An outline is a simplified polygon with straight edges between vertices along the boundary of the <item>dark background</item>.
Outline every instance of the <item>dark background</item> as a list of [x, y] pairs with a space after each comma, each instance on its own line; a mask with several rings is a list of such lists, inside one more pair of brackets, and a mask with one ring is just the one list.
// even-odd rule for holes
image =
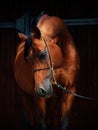
[[66, 1], [61, 0], [56, 2], [52, 0], [16, 0], [18, 1], [10, 0], [3, 0], [1, 4], [0, 2], [0, 20], [3, 21], [11, 21], [15, 20], [20, 16], [24, 14], [24, 12], [31, 11], [33, 16], [39, 13], [40, 11], [45, 10], [46, 10], [53, 14], [65, 19], [86, 18], [98, 18], [98, 7], [97, 0], [90, 1], [84, 0], [86, 1], [80, 0], [64, 0]]
[[[16, 50], [19, 39], [17, 35], [16, 30], [15, 28], [0, 28], [0, 83], [0, 130], [25, 130], [24, 128], [23, 115], [21, 108], [21, 107], [18, 102], [17, 88], [18, 88], [16, 83], [14, 77], [13, 65], [16, 52]], [[69, 0], [62, 1], [62, 0], [56, 2], [52, 0], [22, 0], [18, 1], [10, 0], [3, 0], [0, 4], [0, 23], [10, 22], [14, 22], [26, 12], [30, 12], [33, 17], [35, 16], [42, 11], [45, 10], [52, 14], [56, 15], [64, 19], [94, 19], [94, 18], [98, 19], [98, 7], [97, 0], [90, 1], [74, 0], [73, 1]], [[79, 52], [81, 63], [81, 68], [79, 77], [79, 81], [77, 85], [77, 93], [78, 93], [85, 96], [92, 97], [97, 97], [98, 99], [97, 91], [98, 83], [97, 76], [98, 78], [97, 70], [98, 62], [97, 64], [98, 58], [98, 24], [93, 24], [95, 25], [84, 25], [68, 26], [69, 30], [72, 35]], [[94, 130], [98, 129], [98, 123], [97, 125], [98, 115], [98, 105], [97, 107], [98, 101], [85, 100], [83, 99], [75, 98], [75, 101], [72, 108], [70, 120], [69, 125], [70, 123], [70, 130], [87, 130], [91, 129]]]

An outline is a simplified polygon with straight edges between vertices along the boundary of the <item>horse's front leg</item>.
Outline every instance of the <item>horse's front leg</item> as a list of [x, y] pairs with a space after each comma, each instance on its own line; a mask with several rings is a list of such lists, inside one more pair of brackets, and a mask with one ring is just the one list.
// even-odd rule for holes
[[[36, 97], [27, 94], [23, 92], [20, 93], [21, 98], [21, 102], [23, 107], [24, 114], [24, 118], [25, 124], [24, 123], [26, 130], [32, 129], [33, 130], [47, 130], [45, 122], [45, 100], [46, 99], [42, 98], [35, 96]], [[28, 125], [25, 125], [26, 124]]]
[[[69, 125], [68, 127], [69, 118], [69, 115], [72, 105], [74, 97], [74, 96], [66, 93], [63, 95], [62, 108], [62, 119], [61, 117], [62, 123], [61, 130], [68, 130]], [[71, 88], [70, 91], [75, 92], [75, 88]]]
[[[36, 114], [35, 117], [37, 126], [36, 129], [39, 130], [47, 130], [46, 121], [45, 122], [46, 109], [46, 105], [45, 98], [40, 97], [36, 97], [35, 101], [37, 104], [35, 106], [35, 110]], [[37, 115], [38, 115], [38, 116], [37, 117]]]

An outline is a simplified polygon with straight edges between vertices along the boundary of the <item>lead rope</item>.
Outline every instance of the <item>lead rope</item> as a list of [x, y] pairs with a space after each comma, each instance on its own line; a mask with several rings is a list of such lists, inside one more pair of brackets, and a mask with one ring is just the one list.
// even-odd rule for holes
[[75, 96], [76, 97], [83, 98], [81, 99], [93, 100], [98, 101], [98, 98], [94, 98], [85, 96], [80, 95], [69, 90], [65, 87], [63, 87], [63, 86], [58, 84], [58, 87], [62, 89], [63, 91]]
[[47, 42], [43, 36], [42, 39], [44, 42], [46, 46], [48, 52], [50, 63], [50, 67], [49, 67], [52, 73], [53, 81], [52, 83], [63, 90], [63, 91], [68, 93], [69, 94], [74, 95], [72, 96], [78, 97], [83, 99], [92, 100], [98, 101], [98, 98], [95, 98], [83, 96], [73, 92], [69, 90], [64, 86], [64, 88], [62, 85], [58, 84], [55, 77], [55, 73], [54, 69], [53, 64], [50, 53]]

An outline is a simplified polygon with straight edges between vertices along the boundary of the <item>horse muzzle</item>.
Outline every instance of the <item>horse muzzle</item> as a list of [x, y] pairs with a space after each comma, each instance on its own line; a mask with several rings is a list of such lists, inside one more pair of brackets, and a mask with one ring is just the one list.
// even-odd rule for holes
[[41, 87], [37, 88], [37, 93], [39, 96], [48, 98], [52, 96], [53, 92], [53, 89], [51, 84], [47, 85], [49, 86], [43, 87], [45, 86], [39, 86]]

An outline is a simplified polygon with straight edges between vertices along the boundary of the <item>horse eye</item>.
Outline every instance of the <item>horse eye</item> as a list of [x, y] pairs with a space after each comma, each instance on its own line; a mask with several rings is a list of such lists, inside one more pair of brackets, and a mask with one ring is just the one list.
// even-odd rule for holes
[[38, 55], [39, 59], [44, 60], [46, 59], [46, 52], [40, 52]]

